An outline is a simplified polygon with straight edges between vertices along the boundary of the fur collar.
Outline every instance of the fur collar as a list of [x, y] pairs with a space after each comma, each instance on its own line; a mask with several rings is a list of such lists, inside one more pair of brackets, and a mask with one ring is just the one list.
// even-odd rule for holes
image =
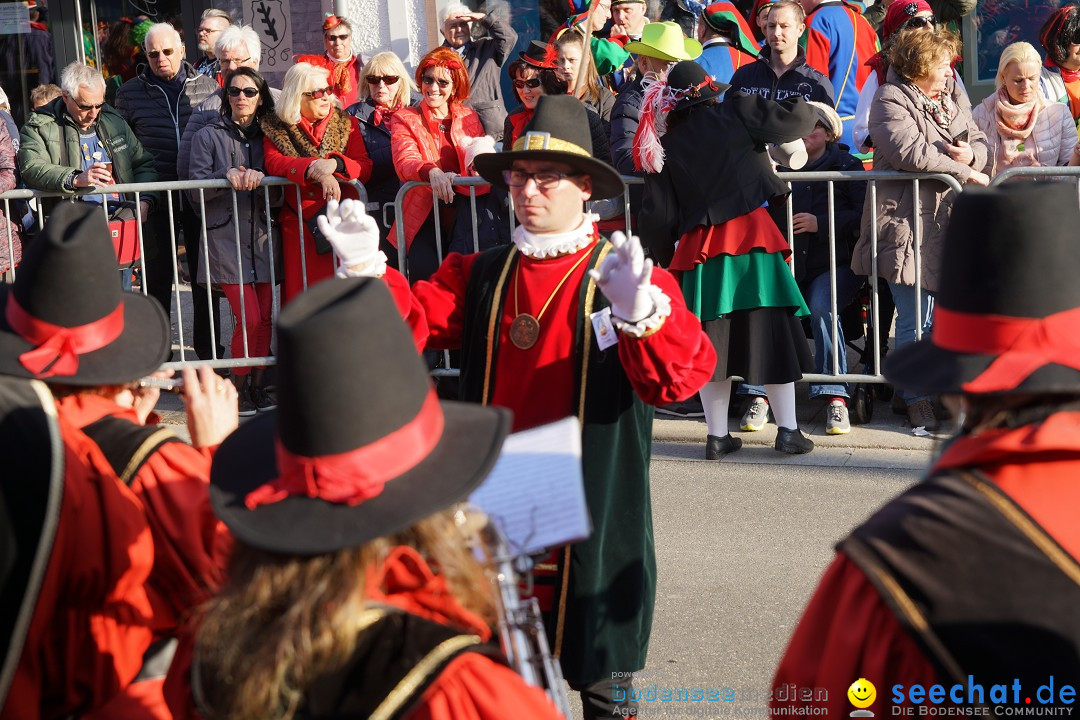
[[342, 110], [335, 108], [328, 122], [322, 141], [317, 148], [309, 137], [297, 124], [289, 125], [285, 123], [272, 112], [262, 118], [260, 125], [266, 137], [270, 139], [282, 154], [289, 157], [326, 157], [333, 153], [342, 153], [348, 141], [351, 127], [350, 116]]

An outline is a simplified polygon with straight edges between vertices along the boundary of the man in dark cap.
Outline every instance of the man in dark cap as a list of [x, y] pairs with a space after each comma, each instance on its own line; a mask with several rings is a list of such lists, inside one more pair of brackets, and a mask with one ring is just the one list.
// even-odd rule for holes
[[[570, 686], [582, 692], [585, 718], [620, 716], [637, 705], [628, 699], [628, 682], [615, 687], [611, 677], [624, 677], [644, 667], [652, 619], [656, 577], [648, 478], [653, 406], [683, 400], [695, 393], [711, 376], [716, 356], [696, 317], [686, 309], [676, 280], [644, 258], [639, 241], [616, 232], [610, 242], [600, 236], [593, 217], [584, 213], [584, 202], [623, 194], [624, 183], [612, 167], [593, 158], [584, 107], [572, 96], [542, 96], [530, 122], [511, 150], [476, 157], [478, 174], [511, 194], [519, 224], [511, 244], [473, 255], [450, 254], [432, 278], [412, 288], [427, 314], [431, 333], [428, 349], [462, 349], [462, 398], [513, 409], [515, 431], [576, 415], [582, 422], [586, 495], [594, 530], [589, 540], [562, 548], [538, 568], [538, 595], [548, 614], [547, 632]], [[342, 240], [330, 232], [329, 239], [336, 245]]]
[[884, 373], [895, 386], [948, 396], [958, 415], [958, 435], [944, 447], [925, 480], [887, 504], [839, 544], [836, 559], [826, 571], [794, 633], [775, 678], [774, 687], [826, 688], [828, 717], [841, 717], [851, 709], [845, 691], [854, 681], [878, 683], [876, 704], [867, 701], [862, 714], [897, 715], [902, 706], [961, 705], [988, 715], [1057, 714], [1074, 703], [1080, 662], [1080, 524], [1075, 520], [1080, 494], [1080, 289], [1074, 281], [1080, 269], [1073, 230], [1080, 221], [1074, 185], [1062, 183], [967, 191], [957, 200], [948, 233], [933, 335], [890, 354]]

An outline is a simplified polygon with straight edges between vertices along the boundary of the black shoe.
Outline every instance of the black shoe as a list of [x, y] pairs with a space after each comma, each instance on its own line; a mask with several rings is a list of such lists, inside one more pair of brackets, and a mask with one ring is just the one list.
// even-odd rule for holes
[[243, 417], [247, 417], [254, 416], [257, 412], [257, 407], [250, 397], [250, 393], [241, 391], [238, 395], [238, 416]]
[[803, 454], [808, 453], [814, 449], [814, 442], [809, 438], [802, 434], [799, 429], [790, 430], [782, 427], [778, 427], [774, 448], [778, 451], [790, 454]]
[[722, 437], [718, 436], [708, 435], [705, 454], [707, 460], [721, 460], [725, 455], [739, 450], [742, 446], [742, 439], [732, 437], [730, 433]]
[[277, 408], [276, 398], [271, 392], [264, 388], [258, 387], [253, 387], [250, 394], [250, 398], [258, 413], [264, 412]]
[[695, 395], [686, 400], [655, 408], [657, 413], [676, 417], [693, 418], [698, 418], [706, 416], [705, 415], [699, 396]]

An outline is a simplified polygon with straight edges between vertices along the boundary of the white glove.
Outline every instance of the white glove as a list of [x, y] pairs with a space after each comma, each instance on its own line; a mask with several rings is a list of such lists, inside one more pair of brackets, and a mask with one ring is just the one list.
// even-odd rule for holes
[[611, 304], [612, 315], [616, 318], [631, 324], [638, 323], [654, 314], [656, 309], [651, 288], [652, 261], [645, 258], [639, 238], [635, 236], [626, 237], [622, 232], [615, 232], [611, 237], [613, 249], [604, 260], [599, 269], [590, 270], [590, 274]]
[[475, 159], [480, 154], [495, 153], [495, 141], [491, 136], [485, 135], [467, 140], [462, 144], [465, 150], [465, 167], [466, 173], [472, 167]]
[[769, 152], [772, 159], [780, 165], [788, 168], [791, 170], [798, 170], [805, 166], [808, 156], [802, 138], [782, 144], [769, 146]]
[[345, 199], [339, 203], [331, 199], [327, 204], [325, 214], [317, 217], [318, 227], [331, 245], [339, 262], [338, 276], [380, 276], [386, 273], [386, 255], [379, 250], [379, 234], [377, 221], [366, 213], [364, 205], [359, 200]]

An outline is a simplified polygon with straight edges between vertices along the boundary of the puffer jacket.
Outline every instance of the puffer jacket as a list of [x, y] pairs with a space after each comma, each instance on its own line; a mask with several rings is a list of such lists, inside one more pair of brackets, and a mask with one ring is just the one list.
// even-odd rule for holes
[[154, 155], [155, 165], [160, 180], [177, 180], [177, 156], [184, 129], [193, 110], [197, 106], [218, 89], [217, 83], [208, 77], [197, 73], [191, 65], [185, 61], [183, 69], [187, 74], [184, 87], [175, 106], [162, 88], [151, 80], [152, 72], [147, 66], [140, 66], [136, 76], [122, 85], [116, 93], [116, 109], [128, 123], [145, 148]]
[[[79, 130], [66, 110], [62, 97], [34, 111], [21, 130], [21, 141], [18, 157], [23, 182], [30, 188], [54, 192], [71, 192], [64, 188], [64, 182], [73, 169], [81, 169], [81, 151], [79, 145]], [[153, 156], [144, 148], [124, 118], [106, 104], [100, 111], [94, 127], [106, 148], [113, 163], [113, 176], [117, 183], [145, 183], [159, 180]], [[156, 194], [144, 193], [140, 196], [152, 204], [156, 203]], [[45, 201], [46, 210], [56, 202]]]
[[[431, 165], [439, 166], [439, 144], [432, 132], [428, 129], [429, 117], [425, 103], [418, 106], [400, 109], [395, 115], [391, 123], [391, 134], [393, 161], [399, 178], [402, 182], [427, 180], [427, 168]], [[396, 225], [403, 221], [407, 250], [434, 207], [432, 192], [428, 187], [418, 187], [408, 192], [403, 202], [402, 217], [396, 218], [388, 238], [397, 247]], [[484, 127], [478, 114], [461, 103], [450, 103], [450, 137], [456, 151], [460, 168], [466, 169], [464, 142], [467, 138], [481, 137], [485, 134]], [[474, 194], [481, 195], [489, 191], [489, 187], [477, 187]], [[468, 188], [456, 188], [456, 192], [463, 195], [469, 195]]]
[[[949, 129], [942, 129], [921, 106], [914, 89], [903, 81], [894, 69], [889, 68], [886, 82], [877, 91], [868, 121], [875, 148], [875, 170], [949, 174], [964, 184], [974, 171], [982, 171], [987, 161], [986, 136], [976, 124], [968, 108], [961, 105]], [[877, 273], [887, 282], [915, 287], [914, 192], [911, 180], [877, 182]], [[941, 182], [924, 181], [919, 184], [921, 230], [921, 286], [930, 293], [940, 289], [942, 251], [955, 193]], [[868, 194], [865, 201], [860, 238], [853, 252], [852, 269], [857, 275], [870, 275], [873, 268], [870, 224], [873, 218], [872, 195]], [[965, 130], [974, 153], [973, 163], [969, 166], [952, 159], [944, 147]]]
[[[1040, 109], [1033, 130], [1024, 143], [1034, 145], [1038, 166], [1068, 166], [1078, 141], [1078, 136], [1068, 105], [1056, 102], [1044, 102]], [[1005, 165], [1001, 152], [1004, 141], [998, 130], [996, 113], [998, 94], [994, 93], [973, 109], [972, 114], [976, 123], [987, 136], [988, 152], [988, 161], [985, 171], [991, 178], [1013, 166]]]
[[[271, 258], [265, 211], [264, 190], [236, 192], [236, 216], [233, 212], [232, 192], [215, 188], [201, 190], [206, 209], [201, 213], [206, 227], [210, 281], [215, 284], [270, 283]], [[192, 141], [189, 168], [190, 180], [224, 179], [228, 170], [240, 166], [265, 172], [264, 161], [263, 134], [256, 122], [246, 130], [219, 113], [216, 121], [201, 128]], [[200, 190], [191, 190], [188, 194], [192, 207], [200, 211]], [[197, 282], [206, 283], [206, 263], [199, 261], [197, 271]], [[279, 228], [276, 222], [273, 229], [273, 242], [276, 248], [280, 242]], [[237, 232], [239, 232], [240, 258], [238, 267]]]
[[[383, 123], [376, 125], [374, 121], [375, 105], [370, 98], [348, 107], [347, 112], [357, 119], [366, 151], [373, 164], [371, 178], [365, 185], [369, 203], [378, 202], [380, 206], [394, 202], [396, 195], [402, 184], [397, 174], [393, 159], [391, 135], [391, 116], [383, 117]], [[415, 105], [415, 96], [411, 105]], [[381, 222], [381, 214], [377, 218]]]
[[[178, 179], [182, 180], [189, 179], [189, 164], [191, 147], [195, 134], [206, 125], [216, 123], [220, 115], [224, 91], [220, 88], [202, 101], [191, 113], [181, 135], [176, 170]], [[276, 104], [282, 91], [270, 87], [270, 93]]]

